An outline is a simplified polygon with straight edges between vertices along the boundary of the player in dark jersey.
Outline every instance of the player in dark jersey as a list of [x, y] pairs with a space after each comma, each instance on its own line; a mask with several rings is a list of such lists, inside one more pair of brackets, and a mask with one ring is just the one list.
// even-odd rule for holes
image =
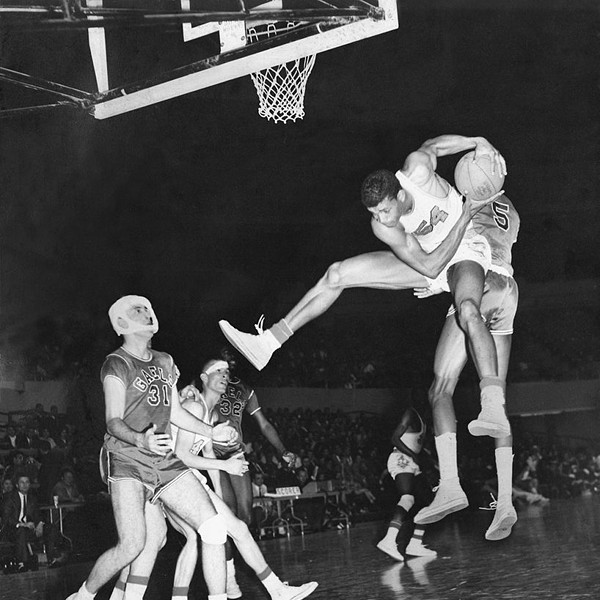
[[426, 286], [439, 282], [452, 293], [461, 327], [467, 333], [480, 376], [481, 400], [482, 411], [472, 431], [473, 435], [487, 435], [498, 438], [509, 434], [510, 426], [505, 416], [503, 387], [497, 373], [497, 355], [491, 335], [479, 318], [486, 271], [490, 262], [489, 243], [471, 227], [471, 218], [487, 203], [491, 202], [499, 193], [482, 202], [474, 202], [468, 196], [464, 201], [456, 189], [436, 173], [437, 161], [441, 157], [475, 148], [474, 157], [489, 156], [494, 169], [506, 174], [506, 165], [502, 156], [485, 138], [454, 135], [443, 135], [427, 141], [408, 155], [402, 168], [395, 173], [384, 169], [372, 173], [364, 180], [361, 191], [362, 202], [371, 214], [371, 227], [375, 237], [387, 245], [389, 250], [363, 254], [332, 264], [322, 278], [313, 286], [287, 315], [266, 331], [262, 328], [262, 317], [257, 326], [258, 336], [239, 331], [223, 319], [218, 323], [227, 339], [259, 370], [267, 364], [273, 353], [299, 329], [328, 310], [346, 288], [361, 287], [398, 290]]
[[169, 430], [170, 422], [213, 439], [234, 440], [236, 433], [227, 423], [211, 428], [181, 407], [176, 386], [179, 374], [171, 356], [151, 349], [150, 341], [158, 329], [158, 322], [149, 301], [140, 296], [124, 296], [110, 307], [109, 318], [116, 333], [123, 336], [123, 345], [107, 357], [101, 371], [104, 392], [107, 431], [102, 453], [104, 459], [118, 537], [117, 545], [100, 556], [79, 591], [71, 595], [68, 600], [91, 600], [105, 584], [130, 563], [131, 598], [137, 598], [135, 562], [143, 551], [146, 537], [145, 504], [161, 502], [197, 530], [202, 540], [204, 574], [211, 600], [226, 600], [225, 552], [226, 528], [223, 518], [218, 515], [205, 490], [188, 467], [173, 455]]
[[[287, 451], [275, 428], [264, 415], [254, 390], [234, 375], [236, 363], [234, 355], [227, 349], [223, 349], [221, 355], [229, 366], [229, 377], [226, 389], [221, 395], [214, 408], [213, 419], [217, 422], [227, 422], [239, 432], [236, 444], [225, 445], [213, 441], [212, 446], [217, 459], [226, 459], [243, 451], [242, 422], [244, 414], [249, 414], [254, 418], [261, 432], [288, 465], [295, 463], [296, 457], [294, 453]], [[222, 470], [219, 473], [221, 496], [232, 512], [249, 526], [252, 519], [252, 484], [250, 472], [246, 472], [241, 477], [233, 476]], [[229, 541], [226, 547], [228, 582], [228, 598], [236, 598], [242, 596], [235, 580], [235, 569]]]
[[[377, 548], [398, 561], [404, 561], [403, 553], [408, 556], [426, 556], [435, 557], [437, 553], [423, 545], [422, 539], [424, 530], [422, 526], [414, 526], [411, 512], [415, 503], [415, 478], [422, 473], [419, 464], [419, 456], [423, 447], [426, 430], [426, 426], [417, 410], [411, 407], [405, 410], [400, 422], [394, 431], [391, 439], [394, 449], [387, 460], [387, 469], [394, 482], [399, 495], [399, 499], [385, 536], [377, 543]], [[401, 553], [398, 547], [399, 542], [406, 544]]]
[[[451, 308], [446, 318], [435, 355], [434, 378], [429, 394], [434, 419], [435, 441], [440, 467], [440, 484], [433, 502], [415, 516], [415, 523], [423, 524], [435, 522], [449, 514], [467, 507], [468, 501], [458, 479], [456, 436], [456, 422], [452, 398], [459, 377], [468, 359], [466, 339], [456, 320], [455, 311]], [[507, 195], [502, 195], [473, 218], [474, 227], [489, 240], [492, 252], [492, 265], [486, 276], [486, 283], [481, 308], [482, 316], [491, 333], [496, 346], [498, 358], [498, 374], [505, 386], [510, 356], [514, 320], [518, 305], [518, 287], [513, 277], [512, 256], [512, 246], [516, 242], [520, 225], [519, 215]], [[512, 502], [512, 437], [510, 433], [506, 436], [495, 440], [495, 455], [498, 477], [498, 496], [495, 516], [485, 535], [487, 540], [499, 540], [509, 536], [517, 517]], [[432, 290], [419, 290], [416, 294], [423, 297], [431, 294]]]
[[[296, 455], [286, 449], [276, 429], [264, 415], [255, 391], [235, 375], [236, 361], [234, 356], [227, 348], [221, 351], [222, 358], [229, 364], [230, 376], [226, 390], [222, 395], [215, 408], [215, 412], [218, 422], [227, 422], [239, 432], [236, 444], [225, 445], [218, 442], [213, 442], [213, 447], [217, 458], [226, 458], [238, 452], [243, 451], [242, 421], [244, 414], [251, 415], [255, 420], [262, 434], [271, 444], [285, 463], [294, 466], [296, 459]], [[252, 493], [250, 473], [241, 478], [231, 478], [225, 473], [221, 473], [221, 483], [223, 491], [223, 499], [239, 518], [249, 525], [251, 521]]]

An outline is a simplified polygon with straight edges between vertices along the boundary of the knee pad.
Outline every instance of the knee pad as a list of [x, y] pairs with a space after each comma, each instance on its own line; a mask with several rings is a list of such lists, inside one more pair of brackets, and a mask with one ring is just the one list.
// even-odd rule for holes
[[221, 515], [216, 514], [202, 523], [198, 529], [198, 533], [203, 543], [215, 545], [220, 545], [224, 544], [227, 538], [227, 531], [225, 519]]

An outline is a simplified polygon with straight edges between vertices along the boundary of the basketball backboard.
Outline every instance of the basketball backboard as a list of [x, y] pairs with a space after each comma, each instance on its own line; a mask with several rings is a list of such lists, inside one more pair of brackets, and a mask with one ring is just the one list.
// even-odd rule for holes
[[[98, 120], [135, 110], [292, 61], [307, 57], [390, 31], [398, 27], [397, 0], [272, 0], [267, 2], [259, 0], [88, 0], [51, 0], [42, 9], [32, 3], [0, 0], [0, 12], [9, 26], [25, 22], [31, 27], [73, 29], [86, 29], [97, 87], [92, 93], [28, 75], [0, 66], [0, 79], [61, 96], [63, 100], [57, 105], [71, 105], [87, 110]], [[151, 71], [136, 62], [136, 48], [151, 48], [156, 56]], [[257, 35], [266, 28], [271, 28], [272, 35]]]

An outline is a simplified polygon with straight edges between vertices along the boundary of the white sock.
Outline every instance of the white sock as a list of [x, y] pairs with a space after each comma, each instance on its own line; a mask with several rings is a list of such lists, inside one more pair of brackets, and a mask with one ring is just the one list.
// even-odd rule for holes
[[235, 560], [231, 559], [226, 561], [226, 566], [227, 578], [231, 578], [230, 577], [235, 579], [235, 572], [236, 574], [235, 568], [234, 561]]
[[456, 433], [449, 432], [435, 437], [435, 443], [440, 469], [440, 481], [445, 480], [458, 478], [457, 455], [457, 448]]
[[120, 577], [115, 584], [109, 600], [123, 600], [126, 586], [126, 583]]
[[149, 581], [149, 577], [144, 577], [132, 575], [130, 574], [128, 577], [123, 600], [143, 600]]
[[268, 576], [261, 580], [261, 582], [270, 595], [272, 595], [278, 591], [283, 585], [283, 584], [279, 578], [275, 573], [271, 572]]
[[512, 447], [499, 447], [495, 449], [495, 458], [497, 470], [498, 484], [498, 500], [502, 499], [511, 501], [512, 495], [512, 484], [513, 458]]
[[188, 599], [189, 587], [173, 587], [172, 592], [172, 600], [186, 600]]
[[380, 541], [386, 541], [384, 542], [395, 544], [399, 530], [397, 528], [393, 527], [389, 527], [386, 534], [382, 540]]
[[208, 600], [227, 600], [227, 594], [225, 593], [220, 594], [208, 595]]

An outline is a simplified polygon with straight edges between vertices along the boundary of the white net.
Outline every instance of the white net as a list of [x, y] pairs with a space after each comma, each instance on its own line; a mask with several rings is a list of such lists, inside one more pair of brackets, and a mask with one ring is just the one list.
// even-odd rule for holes
[[[297, 121], [305, 116], [304, 101], [307, 81], [315, 62], [316, 55], [309, 56], [297, 59], [250, 74], [258, 95], [259, 103], [258, 112], [261, 117], [277, 122]], [[278, 31], [274, 25], [270, 25], [264, 32], [257, 33], [254, 29], [248, 32], [250, 39], [273, 35]], [[295, 23], [289, 23], [286, 28], [289, 29], [294, 27]]]

